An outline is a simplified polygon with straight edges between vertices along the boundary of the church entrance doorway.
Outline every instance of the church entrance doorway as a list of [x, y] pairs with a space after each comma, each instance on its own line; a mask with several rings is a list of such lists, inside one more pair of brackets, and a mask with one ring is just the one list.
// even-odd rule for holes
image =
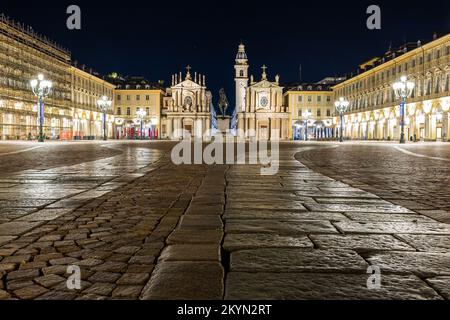
[[192, 125], [186, 125], [185, 124], [184, 129], [186, 132], [185, 134], [187, 135], [188, 132], [191, 137], [193, 132], [192, 127]]
[[261, 125], [259, 129], [259, 140], [261, 140], [265, 141], [269, 140], [269, 129], [267, 125]]

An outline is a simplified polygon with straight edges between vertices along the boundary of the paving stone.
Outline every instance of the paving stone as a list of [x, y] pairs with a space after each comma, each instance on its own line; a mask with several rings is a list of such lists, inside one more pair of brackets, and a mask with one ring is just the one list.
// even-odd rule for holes
[[23, 234], [40, 225], [42, 223], [40, 222], [31, 222], [19, 221], [15, 221], [13, 222], [9, 222], [1, 224], [0, 225], [0, 236], [17, 236]]
[[102, 260], [90, 258], [91, 259], [85, 259], [77, 262], [76, 265], [80, 267], [91, 267], [99, 265], [103, 263], [104, 261]]
[[238, 219], [250, 219], [248, 220], [267, 219], [284, 221], [307, 220], [320, 220], [341, 221], [345, 221], [349, 219], [341, 213], [333, 212], [303, 212], [272, 210], [235, 210], [227, 209], [224, 214], [223, 219], [227, 220]]
[[66, 282], [66, 279], [60, 276], [52, 274], [53, 275], [48, 275], [40, 277], [34, 279], [35, 282], [40, 285], [47, 288], [50, 288], [62, 282]]
[[102, 296], [109, 296], [116, 287], [116, 285], [112, 283], [94, 283], [93, 285], [83, 291], [83, 294], [95, 295]]
[[117, 284], [122, 285], [142, 285], [146, 284], [150, 276], [146, 273], [125, 273], [117, 282]]
[[161, 254], [159, 259], [163, 261], [220, 261], [221, 259], [220, 246], [216, 245], [190, 244], [188, 245], [179, 244], [175, 245], [171, 245], [165, 248]]
[[367, 262], [353, 251], [349, 250], [311, 250], [276, 248], [278, 249], [258, 249], [233, 252], [231, 255], [231, 271], [256, 272], [330, 272], [334, 271], [343, 272], [365, 272], [368, 266]]
[[135, 256], [130, 258], [129, 263], [132, 264], [152, 265], [153, 265], [156, 259], [156, 255], [154, 256]]
[[401, 206], [393, 205], [394, 204], [388, 205], [378, 205], [356, 204], [351, 205], [349, 204], [320, 204], [314, 205], [308, 204], [307, 207], [312, 211], [323, 211], [346, 212], [355, 212], [378, 213], [386, 213], [390, 214], [401, 213], [413, 213], [412, 211]]
[[450, 276], [440, 276], [442, 277], [438, 277], [430, 278], [426, 279], [426, 282], [430, 284], [439, 294], [445, 298], [445, 299], [450, 300]]
[[80, 261], [78, 259], [74, 258], [67, 257], [65, 258], [52, 259], [48, 262], [52, 265], [67, 265], [65, 266], [74, 265], [78, 265], [76, 264]]
[[49, 242], [59, 241], [63, 238], [62, 237], [61, 235], [47, 235], [42, 237], [37, 241], [44, 241], [42, 242], [51, 241]]
[[366, 258], [369, 263], [380, 267], [383, 272], [388, 272], [404, 274], [409, 273], [415, 274], [422, 277], [428, 277], [442, 275], [450, 275], [450, 253], [443, 254], [439, 253], [411, 252], [389, 252], [370, 255]]
[[37, 285], [30, 285], [32, 286], [25, 287], [14, 291], [14, 295], [15, 295], [20, 299], [28, 300], [37, 298], [38, 297], [48, 292], [49, 291], [45, 288], [41, 286]]
[[[260, 203], [246, 202], [240, 201], [242, 202], [235, 202], [227, 203], [227, 208], [232, 209], [275, 209], [291, 210], [308, 211], [301, 202], [289, 201], [291, 202], [279, 202], [273, 203], [275, 202]], [[327, 211], [325, 210], [311, 210], [314, 211]], [[343, 211], [341, 210], [333, 210], [336, 211]]]
[[186, 212], [187, 216], [191, 215], [210, 216], [220, 216], [223, 212], [223, 205], [219, 205], [217, 204], [215, 205], [194, 205], [190, 206]]
[[177, 229], [171, 234], [167, 240], [167, 244], [219, 244], [222, 242], [223, 234], [223, 230], [202, 230], [201, 232], [194, 230], [185, 230]]
[[17, 238], [18, 237], [12, 236], [0, 236], [0, 246], [13, 240]]
[[27, 270], [23, 270], [13, 271], [9, 273], [8, 272], [7, 279], [8, 281], [15, 280], [23, 280], [32, 279], [38, 277], [40, 273], [39, 270], [34, 269], [31, 269]]
[[81, 300], [92, 301], [103, 300], [107, 300], [107, 297], [94, 294], [86, 294], [76, 298], [75, 300]]
[[375, 221], [382, 222], [380, 221], [407, 222], [414, 223], [418, 222], [422, 223], [426, 222], [431, 223], [436, 222], [436, 221], [423, 215], [411, 214], [396, 214], [374, 213], [350, 212], [345, 213], [345, 215], [352, 220], [359, 221]]
[[104, 283], [115, 283], [121, 276], [121, 274], [119, 273], [105, 272], [97, 272], [87, 279], [89, 280], [88, 281], [95, 283], [97, 282]]
[[124, 272], [126, 269], [127, 268], [127, 264], [126, 263], [118, 262], [106, 262], [104, 263], [96, 266], [91, 269], [95, 271], [114, 272]]
[[329, 300], [423, 300], [442, 299], [439, 295], [422, 280], [414, 276], [381, 275], [381, 289], [367, 289], [368, 275], [360, 274], [342, 274], [298, 273], [252, 273], [232, 272], [227, 275], [225, 300]]
[[228, 234], [225, 238], [223, 248], [228, 251], [235, 251], [248, 249], [265, 248], [313, 248], [313, 244], [310, 239], [306, 236], [291, 237], [285, 236], [280, 236], [273, 234]]
[[20, 270], [35, 269], [40, 269], [48, 266], [46, 262], [37, 262], [33, 261], [35, 262], [28, 262], [20, 265]]
[[338, 229], [345, 233], [370, 233], [393, 234], [405, 234], [409, 233], [416, 234], [439, 234], [450, 235], [450, 225], [439, 223], [425, 223], [403, 222], [365, 222], [341, 221], [334, 224]]
[[16, 266], [16, 264], [14, 263], [2, 263], [4, 262], [0, 263], [0, 274], [4, 272], [7, 272], [15, 270]]
[[10, 294], [9, 293], [5, 291], [0, 289], [0, 300], [7, 300], [11, 298]]
[[298, 221], [294, 220], [288, 221], [255, 220], [254, 220], [231, 219], [226, 221], [225, 233], [273, 233], [281, 235], [298, 235], [314, 233], [339, 233], [329, 221]]
[[120, 285], [116, 287], [112, 293], [112, 295], [113, 299], [117, 298], [136, 299], [139, 297], [144, 286], [142, 285], [137, 285], [139, 286], [133, 285]]
[[45, 261], [49, 261], [53, 259], [59, 259], [64, 257], [63, 254], [59, 253], [47, 253], [45, 254], [41, 254], [37, 255], [34, 257], [34, 261], [38, 262]]
[[222, 265], [217, 262], [180, 262], [166, 261], [159, 264], [153, 274], [149, 282], [144, 289], [141, 296], [145, 300], [222, 300], [224, 287], [223, 283], [224, 275], [224, 271]]
[[31, 214], [24, 217], [20, 218], [21, 221], [50, 221], [58, 218], [72, 211], [72, 209], [44, 209], [37, 212]]
[[10, 292], [15, 290], [31, 286], [34, 284], [33, 281], [29, 280], [17, 280], [13, 281], [8, 281], [6, 286], [8, 290]]
[[141, 249], [141, 247], [137, 246], [124, 246], [119, 248], [113, 251], [116, 253], [129, 254], [131, 254], [131, 255], [135, 253]]
[[223, 224], [222, 219], [218, 216], [204, 216], [186, 215], [181, 218], [180, 224], [179, 228], [186, 230], [223, 230]]
[[412, 234], [402, 234], [398, 236], [413, 247], [420, 251], [429, 252], [439, 252], [446, 253], [450, 252], [450, 236], [445, 236], [425, 234], [424, 235]]
[[77, 296], [77, 294], [75, 293], [59, 291], [50, 291], [38, 297], [36, 300], [50, 300], [61, 301], [74, 300]]
[[134, 264], [130, 264], [127, 269], [127, 273], [146, 273], [151, 274], [154, 268], [154, 265], [146, 265]]
[[2, 263], [16, 263], [23, 264], [31, 260], [32, 256], [30, 255], [13, 255], [15, 256], [11, 256], [5, 257], [2, 261]]
[[365, 234], [363, 235], [311, 235], [310, 237], [319, 249], [350, 249], [360, 251], [383, 250], [412, 251], [415, 251], [415, 248], [397, 239], [391, 235], [369, 234]]
[[46, 275], [54, 274], [59, 275], [64, 275], [68, 272], [67, 271], [68, 266], [64, 265], [56, 265], [48, 267], [42, 269], [43, 274]]

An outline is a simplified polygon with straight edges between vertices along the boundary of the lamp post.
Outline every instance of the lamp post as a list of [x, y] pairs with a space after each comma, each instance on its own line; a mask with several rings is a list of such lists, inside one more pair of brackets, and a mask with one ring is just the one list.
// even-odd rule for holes
[[310, 115], [311, 117], [311, 111], [310, 113], [307, 109], [304, 114], [305, 120], [305, 141], [308, 141], [308, 122]]
[[144, 118], [145, 118], [147, 114], [146, 111], [142, 110], [138, 110], [137, 113], [138, 116], [140, 120], [140, 139], [143, 140], [143, 126]]
[[107, 127], [106, 123], [107, 121], [106, 117], [107, 111], [111, 108], [112, 104], [112, 102], [108, 97], [104, 96], [102, 98], [97, 101], [97, 105], [102, 112], [103, 114], [103, 140], [106, 141], [107, 139]]
[[405, 109], [406, 99], [411, 95], [415, 85], [413, 82], [407, 81], [407, 76], [402, 76], [399, 81], [398, 81], [393, 84], [393, 88], [396, 98], [400, 100], [400, 104], [401, 130], [400, 143], [403, 144], [405, 143], [404, 125], [405, 123]]
[[342, 97], [340, 97], [338, 101], [335, 102], [335, 106], [340, 115], [340, 142], [343, 142], [344, 140], [343, 134], [344, 112], [346, 112], [349, 106], [349, 102]]
[[30, 83], [33, 94], [37, 97], [38, 103], [37, 107], [38, 107], [39, 134], [38, 141], [43, 143], [45, 140], [43, 129], [45, 119], [44, 112], [44, 100], [50, 93], [52, 86], [52, 82], [44, 79], [44, 76], [40, 73], [36, 79], [31, 79]]

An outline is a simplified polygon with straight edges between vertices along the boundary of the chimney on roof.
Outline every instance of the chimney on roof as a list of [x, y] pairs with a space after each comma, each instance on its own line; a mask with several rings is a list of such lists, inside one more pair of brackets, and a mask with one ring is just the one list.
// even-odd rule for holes
[[436, 32], [434, 32], [433, 35], [433, 40], [436, 40], [438, 36]]

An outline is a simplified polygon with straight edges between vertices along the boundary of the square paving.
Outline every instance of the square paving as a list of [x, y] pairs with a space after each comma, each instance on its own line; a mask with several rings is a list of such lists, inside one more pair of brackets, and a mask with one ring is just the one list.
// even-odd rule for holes
[[[411, 197], [395, 198], [391, 191], [368, 188], [366, 183], [357, 184], [344, 178], [328, 176], [298, 161], [302, 154], [326, 148], [314, 145], [306, 147], [292, 143], [280, 144], [279, 172], [272, 176], [261, 176], [261, 165], [173, 165], [169, 157], [173, 142], [154, 143], [106, 144], [98, 148], [115, 150], [113, 154], [107, 154], [77, 163], [60, 163], [37, 168], [27, 167], [3, 173], [0, 180], [0, 299], [76, 300], [125, 299], [135, 300], [198, 299], [448, 299], [450, 295], [450, 226], [446, 221], [449, 213], [444, 209], [428, 208]], [[81, 271], [81, 290], [72, 290], [67, 287], [69, 266], [78, 266]], [[377, 289], [368, 289], [369, 267], [380, 268], [382, 285]]]

